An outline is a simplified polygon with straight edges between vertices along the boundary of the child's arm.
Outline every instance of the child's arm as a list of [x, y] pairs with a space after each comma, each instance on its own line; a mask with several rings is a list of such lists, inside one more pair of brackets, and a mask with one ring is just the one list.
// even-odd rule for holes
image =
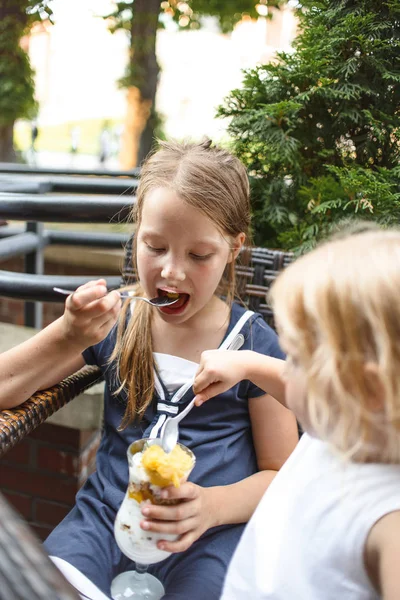
[[238, 352], [215, 350], [202, 352], [199, 368], [197, 372], [193, 387], [196, 397], [196, 405], [200, 405], [211, 398], [229, 389], [242, 380], [247, 379], [274, 397], [285, 406], [283, 374], [285, 361], [249, 350], [245, 350]]
[[400, 557], [400, 511], [396, 511], [386, 515], [375, 524], [370, 533], [367, 540], [365, 556], [366, 569], [371, 580], [378, 592], [384, 600], [398, 600], [400, 597], [400, 577], [399, 573]]
[[19, 405], [39, 389], [45, 389], [73, 373], [85, 364], [81, 353], [88, 347], [104, 339], [116, 321], [121, 304], [120, 295], [116, 291], [108, 294], [104, 280], [98, 280], [81, 286], [75, 293], [67, 298], [65, 312], [61, 317], [27, 341], [0, 355], [0, 409], [9, 408]]

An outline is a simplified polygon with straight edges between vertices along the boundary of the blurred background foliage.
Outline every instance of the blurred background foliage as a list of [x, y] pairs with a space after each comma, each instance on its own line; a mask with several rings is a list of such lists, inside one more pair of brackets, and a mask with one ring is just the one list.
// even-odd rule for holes
[[[160, 68], [156, 56], [156, 31], [163, 26], [163, 18], [166, 14], [171, 17], [182, 31], [198, 29], [202, 26], [202, 18], [208, 16], [216, 17], [222, 32], [228, 34], [245, 15], [254, 19], [264, 12], [267, 17], [269, 6], [279, 8], [286, 0], [231, 0], [188, 0], [184, 2], [179, 0], [127, 0], [115, 3], [115, 10], [103, 17], [109, 22], [110, 31], [115, 32], [122, 29], [128, 34], [130, 41], [130, 56], [124, 76], [120, 81], [121, 86], [136, 90], [130, 97], [129, 108], [131, 115], [132, 129], [130, 136], [132, 140], [131, 157], [127, 167], [139, 166], [151, 149], [154, 143], [156, 127], [160, 117], [157, 113], [155, 103]], [[142, 118], [138, 119], [139, 114]]]
[[34, 78], [28, 55], [20, 45], [20, 41], [23, 35], [27, 34], [34, 23], [43, 19], [51, 19], [52, 13], [48, 0], [1, 0], [0, 5], [0, 160], [16, 160], [13, 145], [13, 126], [16, 118], [26, 118], [31, 119], [35, 117], [37, 110], [37, 106], [34, 96]]
[[291, 53], [278, 53], [276, 61], [245, 72], [242, 88], [232, 91], [218, 111], [219, 116], [231, 118], [229, 129], [233, 150], [248, 168], [251, 180], [254, 218], [253, 227], [256, 244], [303, 252], [309, 250], [341, 220], [354, 217], [377, 221], [384, 224], [399, 224], [400, 213], [400, 0], [377, 2], [373, 0], [303, 0], [297, 11], [300, 31]]
[[[400, 0], [304, 0], [297, 5], [298, 34], [291, 51], [277, 53], [275, 60], [244, 72], [242, 85], [230, 93], [216, 115], [227, 120], [230, 146], [248, 168], [252, 190], [254, 239], [256, 244], [303, 252], [311, 248], [344, 219], [361, 218], [377, 221], [386, 225], [400, 222]], [[183, 30], [198, 28], [205, 15], [217, 17], [222, 31], [227, 32], [245, 15], [251, 18], [283, 5], [283, 1], [236, 0], [228, 3], [224, 0], [135, 0], [127, 2], [116, 2], [114, 12], [104, 16], [111, 30], [125, 29], [130, 37], [130, 54], [123, 85], [137, 91], [130, 108], [143, 116], [131, 136], [137, 136], [136, 157], [132, 157], [132, 165], [141, 161], [162, 131], [162, 124], [155, 109], [155, 99], [159, 70], [155, 53], [155, 37], [165, 15], [169, 15]], [[10, 160], [14, 120], [22, 117], [33, 119], [36, 113], [33, 74], [25, 51], [21, 48], [20, 40], [38, 20], [51, 20], [51, 0], [3, 0], [0, 5], [0, 160]], [[73, 122], [52, 127], [41, 134], [37, 145], [68, 153]], [[82, 152], [96, 153], [101, 122], [98, 118], [78, 122], [82, 133]], [[29, 128], [19, 131], [21, 145], [26, 145], [31, 133]], [[121, 125], [118, 121], [109, 121], [110, 128]]]

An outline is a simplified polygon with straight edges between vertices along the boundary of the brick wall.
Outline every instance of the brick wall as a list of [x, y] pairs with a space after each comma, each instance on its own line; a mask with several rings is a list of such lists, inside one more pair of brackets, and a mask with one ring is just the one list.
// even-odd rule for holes
[[64, 517], [74, 505], [76, 493], [95, 467], [95, 456], [100, 439], [99, 430], [85, 431], [45, 423], [35, 430], [0, 460], [0, 489], [11, 504], [15, 507], [43, 541], [51, 531]]
[[[75, 495], [95, 466], [95, 456], [100, 438], [99, 430], [86, 431], [45, 423], [28, 436], [0, 460], [0, 490], [36, 532], [41, 539], [45, 539], [54, 527], [58, 524], [74, 505]], [[15, 299], [0, 297], [0, 322], [24, 325], [24, 302]], [[108, 272], [105, 268], [70, 266], [46, 261], [45, 274], [76, 275], [91, 275], [97, 277]], [[63, 313], [63, 303], [44, 303], [43, 323], [47, 325]], [[15, 258], [0, 263], [1, 270], [23, 272], [24, 268], [23, 258]]]

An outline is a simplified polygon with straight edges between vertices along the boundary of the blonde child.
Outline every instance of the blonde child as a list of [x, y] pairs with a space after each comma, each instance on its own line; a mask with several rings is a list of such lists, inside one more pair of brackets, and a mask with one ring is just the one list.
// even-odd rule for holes
[[[121, 296], [115, 291], [108, 293], [102, 280], [85, 284], [67, 299], [64, 315], [25, 344], [0, 356], [0, 371], [4, 374], [0, 394], [1, 407], [17, 405], [37, 390], [48, 387], [87, 363], [100, 365], [105, 377], [104, 431], [97, 457], [97, 469], [77, 496], [76, 506], [45, 542], [49, 553], [74, 565], [109, 596], [112, 578], [133, 566], [119, 550], [114, 539], [113, 524], [128, 483], [126, 449], [133, 440], [158, 436], [166, 417], [176, 412], [175, 390], [195, 376], [202, 351], [218, 347], [241, 331], [245, 338], [243, 348], [282, 358], [276, 335], [257, 314], [249, 313], [232, 301], [235, 295], [234, 262], [246, 240], [249, 223], [249, 188], [244, 166], [227, 152], [207, 144], [164, 144], [143, 166], [137, 194], [134, 252], [140, 283], [133, 293], [150, 298], [176, 292], [180, 300], [171, 307], [155, 308], [143, 302], [125, 303], [120, 314], [118, 328], [114, 326], [121, 308]], [[188, 483], [167, 490], [168, 497], [181, 501], [175, 506], [144, 506], [142, 529], [180, 536], [176, 542], [162, 541], [158, 545], [173, 554], [163, 562], [150, 566], [149, 570], [163, 582], [168, 600], [211, 600], [219, 598], [226, 568], [244, 527], [272, 479], [298, 441], [295, 417], [264, 391], [246, 380], [186, 417], [181, 427], [181, 441], [195, 452], [197, 462]], [[180, 411], [194, 395], [190, 389], [177, 404]]]
[[400, 596], [400, 290], [400, 232], [375, 230], [356, 234], [329, 242], [293, 263], [276, 280], [271, 295], [282, 346], [287, 352], [287, 364], [252, 352], [243, 352], [239, 360], [233, 354], [204, 352], [195, 386], [198, 404], [229, 387], [236, 381], [247, 378], [287, 403], [296, 415], [305, 432], [296, 449], [266, 492], [247, 527], [230, 564], [222, 596], [222, 600], [339, 600], [398, 600]]

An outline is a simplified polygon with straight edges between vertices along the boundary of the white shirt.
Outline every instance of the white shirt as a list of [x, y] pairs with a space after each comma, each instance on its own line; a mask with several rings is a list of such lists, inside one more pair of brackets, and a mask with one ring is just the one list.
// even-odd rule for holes
[[160, 377], [170, 394], [174, 393], [178, 388], [192, 380], [196, 373], [199, 366], [197, 363], [172, 355], [155, 352], [153, 354]]
[[363, 555], [367, 536], [373, 525], [385, 514], [400, 509], [400, 465], [358, 464], [344, 461], [332, 452], [327, 444], [304, 434], [297, 447], [269, 487], [246, 528], [229, 565], [221, 600], [375, 600], [380, 598], [371, 584], [364, 567]]

